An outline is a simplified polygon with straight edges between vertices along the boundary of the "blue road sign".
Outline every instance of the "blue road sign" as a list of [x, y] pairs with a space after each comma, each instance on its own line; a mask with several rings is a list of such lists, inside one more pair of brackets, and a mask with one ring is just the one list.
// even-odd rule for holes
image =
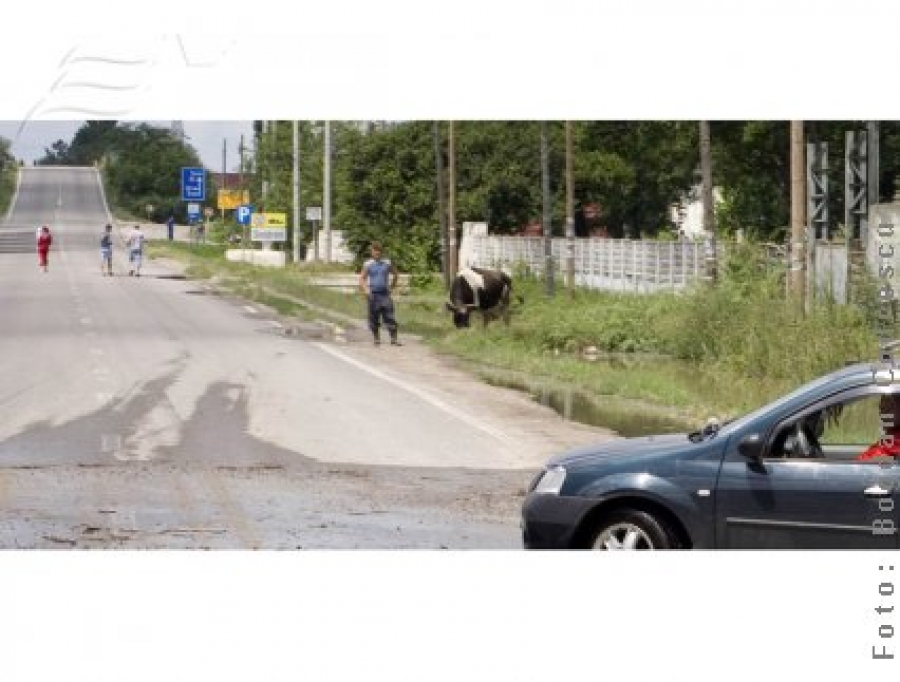
[[238, 224], [245, 225], [250, 225], [253, 212], [253, 205], [240, 205], [236, 210], [235, 214]]
[[204, 201], [206, 197], [205, 174], [205, 169], [198, 168], [185, 167], [181, 169], [181, 197], [183, 201]]

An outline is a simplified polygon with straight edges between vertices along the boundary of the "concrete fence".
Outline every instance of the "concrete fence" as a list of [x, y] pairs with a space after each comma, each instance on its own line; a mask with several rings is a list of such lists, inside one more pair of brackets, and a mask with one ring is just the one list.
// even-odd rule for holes
[[[690, 241], [673, 242], [590, 238], [574, 240], [575, 281], [577, 285], [597, 289], [641, 293], [682, 290], [705, 277], [707, 255], [711, 255], [706, 244]], [[520, 237], [481, 235], [467, 235], [463, 238], [470, 241], [461, 250], [468, 258], [459, 265], [465, 265], [511, 269], [522, 268], [536, 274], [543, 274], [545, 268], [544, 241], [542, 237]], [[556, 274], [562, 275], [566, 269], [567, 242], [566, 238], [553, 238], [551, 242], [552, 250], [552, 266]], [[725, 246], [720, 244], [716, 250], [720, 258], [724, 256]]]

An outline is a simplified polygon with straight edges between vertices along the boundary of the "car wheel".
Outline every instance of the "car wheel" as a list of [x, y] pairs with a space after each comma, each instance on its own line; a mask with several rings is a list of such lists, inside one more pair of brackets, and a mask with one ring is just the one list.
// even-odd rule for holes
[[670, 549], [673, 545], [665, 525], [648, 513], [636, 510], [620, 510], [603, 517], [595, 528], [588, 546], [594, 550], [641, 550]]

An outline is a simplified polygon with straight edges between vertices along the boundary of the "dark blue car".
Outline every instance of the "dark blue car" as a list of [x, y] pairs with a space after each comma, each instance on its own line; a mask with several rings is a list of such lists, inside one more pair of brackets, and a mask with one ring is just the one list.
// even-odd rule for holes
[[896, 549], [898, 545], [900, 474], [900, 367], [887, 357], [880, 363], [858, 363], [820, 378], [742, 418], [721, 425], [712, 423], [696, 433], [621, 439], [575, 450], [552, 459], [531, 484], [523, 506], [523, 532], [525, 548], [661, 549], [674, 548]]

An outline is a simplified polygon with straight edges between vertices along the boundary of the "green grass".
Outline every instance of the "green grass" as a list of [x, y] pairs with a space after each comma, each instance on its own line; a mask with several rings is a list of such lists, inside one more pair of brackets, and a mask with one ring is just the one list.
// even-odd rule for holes
[[[783, 285], [776, 275], [756, 268], [752, 258], [744, 257], [724, 266], [721, 283], [679, 295], [669, 293], [645, 296], [584, 290], [569, 292], [560, 287], [554, 299], [546, 296], [543, 282], [516, 275], [515, 293], [525, 299], [515, 307], [511, 326], [493, 323], [485, 330], [475, 316], [472, 329], [455, 330], [443, 305], [446, 297], [439, 279], [394, 298], [402, 332], [419, 334], [438, 351], [474, 363], [483, 370], [518, 372], [534, 380], [574, 386], [594, 396], [616, 396], [658, 405], [686, 417], [701, 419], [713, 415], [723, 419], [747, 412], [814, 377], [842, 366], [848, 361], [876, 357], [877, 343], [871, 318], [861, 306], [821, 305], [806, 315], [783, 297]], [[176, 258], [187, 264], [189, 277], [214, 278], [223, 287], [289, 315], [316, 315], [335, 321], [341, 314], [363, 322], [365, 314], [362, 296], [310, 284], [314, 277], [329, 273], [351, 273], [347, 266], [306, 263], [282, 269], [262, 268], [224, 261], [224, 247], [152, 242], [149, 255]], [[593, 361], [584, 358], [589, 348], [604, 358]]]

